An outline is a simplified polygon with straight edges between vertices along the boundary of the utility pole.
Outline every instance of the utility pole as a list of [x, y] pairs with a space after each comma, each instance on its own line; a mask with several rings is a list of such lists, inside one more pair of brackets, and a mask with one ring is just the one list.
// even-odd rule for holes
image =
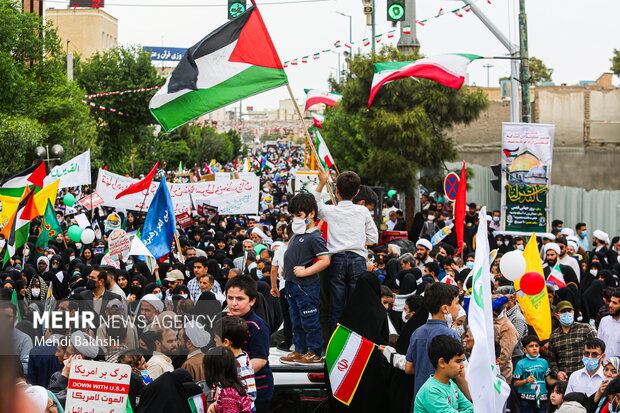
[[519, 83], [517, 78], [519, 71], [519, 47], [510, 41], [495, 25], [484, 13], [475, 2], [470, 2], [467, 0], [462, 0], [465, 4], [469, 5], [472, 11], [509, 52], [511, 58], [511, 72], [510, 76], [511, 84], [510, 117], [510, 122], [519, 122]]
[[376, 32], [375, 25], [376, 27], [376, 22], [375, 15], [376, 17], [375, 4], [375, 0], [372, 0], [372, 4], [371, 23], [371, 30], [372, 38], [371, 47], [372, 53], [374, 56], [375, 50], [376, 39], [375, 38]]
[[[407, 54], [411, 54], [418, 51], [420, 47], [420, 44], [417, 35], [416, 8], [416, 4], [415, 0], [405, 0], [405, 19], [400, 22], [400, 36], [396, 47], [402, 52]], [[403, 26], [410, 26], [412, 32], [408, 34], [402, 33]]]
[[487, 88], [490, 87], [490, 69], [494, 67], [494, 66], [489, 63], [486, 63], [488, 64], [482, 66], [486, 69], [487, 69]]
[[522, 112], [522, 122], [527, 123], [531, 122], [530, 86], [530, 78], [528, 45], [527, 26], [527, 17], [525, 9], [525, 0], [520, 0], [519, 3], [520, 7], [519, 20], [520, 55], [520, 73]]

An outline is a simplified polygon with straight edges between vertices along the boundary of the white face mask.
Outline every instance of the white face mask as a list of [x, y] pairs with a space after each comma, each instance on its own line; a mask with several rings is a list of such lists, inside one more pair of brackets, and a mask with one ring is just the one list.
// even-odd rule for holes
[[446, 322], [447, 323], [449, 327], [453, 325], [452, 324], [454, 320], [451, 314], [449, 313], [448, 313], [444, 315]]
[[500, 218], [500, 217], [497, 216], [493, 216], [492, 219], [494, 222], [499, 222]]
[[521, 250], [522, 252], [524, 249], [524, 245], [522, 244], [520, 244], [516, 246], [517, 250]]
[[505, 247], [506, 246], [510, 245], [510, 241], [509, 240], [505, 240], [504, 243]]
[[462, 325], [452, 325], [450, 328], [454, 331], [461, 337], [464, 335], [465, 331], [465, 327]]
[[31, 291], [33, 297], [38, 298], [40, 295], [40, 289], [38, 289], [32, 288]]
[[435, 216], [433, 215], [429, 215], [428, 217], [428, 221], [431, 222], [433, 222], [435, 220]]
[[299, 235], [304, 234], [306, 230], [306, 226], [308, 221], [305, 219], [297, 217], [294, 217], [292, 221], [292, 230], [294, 234], [298, 234]]
[[598, 270], [594, 269], [591, 269], [590, 272], [591, 275], [596, 277], [598, 274]]
[[75, 258], [75, 256], [70, 256], [69, 259], [70, 262], [74, 260]]

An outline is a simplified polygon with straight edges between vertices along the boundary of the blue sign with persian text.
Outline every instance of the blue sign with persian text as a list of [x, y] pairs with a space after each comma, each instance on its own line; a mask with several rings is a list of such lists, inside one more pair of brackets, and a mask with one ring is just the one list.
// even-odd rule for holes
[[151, 60], [156, 61], [180, 61], [184, 55], [187, 49], [186, 48], [166, 47], [160, 47], [144, 46], [143, 49], [151, 54]]

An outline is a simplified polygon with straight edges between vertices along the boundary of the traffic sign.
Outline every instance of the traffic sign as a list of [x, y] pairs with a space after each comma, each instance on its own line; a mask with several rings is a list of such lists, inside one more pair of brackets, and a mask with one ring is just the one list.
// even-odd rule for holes
[[444, 181], [444, 191], [446, 198], [451, 201], [455, 201], [457, 196], [460, 177], [454, 172], [450, 172], [446, 177]]

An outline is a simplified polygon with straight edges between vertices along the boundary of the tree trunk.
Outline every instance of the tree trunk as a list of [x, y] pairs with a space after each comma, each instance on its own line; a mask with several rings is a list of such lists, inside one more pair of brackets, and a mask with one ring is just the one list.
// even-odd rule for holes
[[405, 197], [406, 213], [405, 220], [406, 218], [406, 227], [408, 232], [413, 224], [413, 219], [416, 212], [417, 205], [416, 205], [418, 201], [416, 196], [414, 190], [408, 190]]

